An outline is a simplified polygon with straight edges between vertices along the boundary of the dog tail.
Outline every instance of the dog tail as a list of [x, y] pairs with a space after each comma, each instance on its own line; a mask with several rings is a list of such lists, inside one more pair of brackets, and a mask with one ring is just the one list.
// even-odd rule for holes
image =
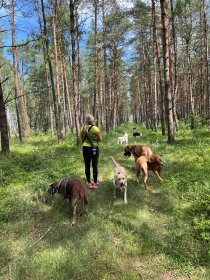
[[115, 166], [119, 166], [119, 165], [114, 159], [111, 155], [110, 157], [115, 165]]

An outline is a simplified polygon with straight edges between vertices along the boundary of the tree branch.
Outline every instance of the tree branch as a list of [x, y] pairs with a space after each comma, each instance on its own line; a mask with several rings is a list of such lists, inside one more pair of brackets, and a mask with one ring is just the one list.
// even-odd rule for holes
[[6, 78], [2, 81], [1, 80], [1, 84], [2, 84], [8, 80], [10, 78], [8, 77]]
[[21, 44], [13, 45], [4, 45], [0, 46], [0, 49], [8, 47], [13, 48], [19, 47], [27, 45], [32, 42], [35, 42], [40, 40], [40, 38], [36, 39], [33, 39]]
[[[19, 98], [26, 95], [26, 94], [21, 95], [13, 98], [14, 98], [8, 99], [9, 95], [8, 96], [5, 101], [4, 103], [5, 105], [11, 101], [15, 99]], [[7, 100], [8, 99], [8, 100]]]

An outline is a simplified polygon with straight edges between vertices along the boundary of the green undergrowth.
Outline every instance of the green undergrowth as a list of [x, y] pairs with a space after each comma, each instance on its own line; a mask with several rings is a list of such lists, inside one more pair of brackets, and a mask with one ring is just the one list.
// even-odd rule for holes
[[[166, 136], [162, 137], [160, 131], [156, 132], [148, 130], [144, 127], [135, 124], [136, 129], [142, 132], [143, 136], [135, 139], [132, 135], [134, 124], [130, 123], [118, 127], [108, 135], [103, 134], [103, 142], [100, 146], [99, 179], [103, 187], [97, 190], [89, 190], [89, 216], [78, 216], [76, 225], [71, 227], [71, 211], [69, 203], [64, 201], [57, 195], [50, 197], [47, 192], [48, 187], [52, 182], [67, 178], [81, 178], [85, 180], [84, 169], [81, 147], [76, 147], [74, 141], [74, 135], [70, 135], [66, 141], [60, 145], [48, 135], [34, 136], [21, 144], [16, 139], [11, 141], [11, 158], [0, 158], [0, 228], [1, 232], [0, 257], [1, 268], [0, 279], [29, 280], [49, 279], [74, 280], [102, 280], [123, 279], [127, 280], [146, 279], [150, 280], [167, 279], [191, 279], [195, 280], [210, 279], [209, 269], [210, 257], [210, 220], [210, 177], [209, 173], [210, 157], [209, 133], [206, 128], [200, 128], [192, 131], [183, 125], [175, 136], [176, 142], [172, 145], [167, 144]], [[163, 175], [164, 181], [162, 185], [151, 173], [149, 177], [148, 190], [144, 189], [142, 182], [138, 185], [135, 176], [135, 166], [133, 157], [127, 158], [123, 156], [124, 145], [117, 145], [117, 138], [122, 135], [128, 131], [130, 144], [143, 144], [150, 145], [155, 153], [160, 154], [164, 161]], [[122, 193], [118, 194], [117, 199], [113, 201], [113, 189], [112, 185], [113, 169], [113, 164], [109, 157], [111, 155], [126, 169], [128, 178], [128, 204], [124, 205]], [[78, 213], [82, 210], [79, 204]]]

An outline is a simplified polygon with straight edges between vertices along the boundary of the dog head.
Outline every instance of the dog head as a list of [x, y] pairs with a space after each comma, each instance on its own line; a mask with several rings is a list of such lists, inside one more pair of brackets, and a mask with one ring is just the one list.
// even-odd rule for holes
[[159, 164], [157, 165], [163, 166], [164, 163], [160, 156], [156, 154], [154, 154], [148, 157], [148, 163]]
[[116, 174], [115, 179], [116, 185], [118, 189], [122, 192], [124, 191], [126, 184], [126, 178], [125, 174], [124, 174], [120, 172]]
[[130, 146], [126, 146], [124, 150], [124, 156], [128, 156], [129, 158], [131, 155], [131, 151], [129, 147]]
[[58, 192], [58, 184], [57, 183], [53, 183], [49, 186], [48, 190], [48, 194], [49, 193], [53, 195]]

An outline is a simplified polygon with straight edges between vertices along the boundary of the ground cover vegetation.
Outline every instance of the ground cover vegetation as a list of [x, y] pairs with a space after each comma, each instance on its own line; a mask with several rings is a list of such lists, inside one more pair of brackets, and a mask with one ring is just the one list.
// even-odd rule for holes
[[[70, 205], [64, 203], [59, 196], [52, 197], [47, 194], [49, 184], [64, 178], [85, 178], [81, 149], [75, 145], [75, 135], [70, 134], [67, 140], [61, 144], [57, 144], [57, 139], [46, 135], [35, 135], [20, 144], [16, 139], [11, 140], [11, 154], [9, 158], [0, 159], [0, 216], [1, 242], [0, 255], [1, 269], [0, 278], [19, 280], [31, 279], [35, 280], [46, 279], [78, 280], [101, 279], [149, 279], [190, 279], [195, 280], [210, 279], [209, 264], [210, 251], [209, 244], [210, 239], [209, 232], [210, 226], [209, 217], [210, 183], [209, 172], [210, 158], [209, 133], [206, 127], [200, 127], [193, 130], [181, 123], [181, 130], [177, 131], [175, 144], [171, 145], [166, 144], [166, 136], [162, 136], [160, 132], [153, 132], [137, 125], [137, 129], [144, 134], [140, 139], [133, 139], [132, 134], [133, 123], [129, 123], [120, 126], [109, 134], [103, 133], [103, 142], [100, 146], [99, 178], [102, 186], [99, 190], [89, 190], [89, 216], [78, 217], [76, 226], [71, 226]], [[129, 143], [147, 144], [151, 146], [154, 152], [160, 154], [165, 162], [163, 170], [164, 183], [160, 184], [154, 176], [150, 175], [148, 185], [149, 191], [144, 189], [142, 180], [140, 185], [136, 184], [134, 158], [127, 159], [123, 155], [123, 145], [116, 145], [118, 136], [122, 136], [126, 130], [129, 134]], [[109, 155], [126, 168], [128, 175], [128, 205], [124, 204], [122, 195], [118, 193], [117, 200], [113, 200], [112, 178], [113, 174], [113, 165]]]

